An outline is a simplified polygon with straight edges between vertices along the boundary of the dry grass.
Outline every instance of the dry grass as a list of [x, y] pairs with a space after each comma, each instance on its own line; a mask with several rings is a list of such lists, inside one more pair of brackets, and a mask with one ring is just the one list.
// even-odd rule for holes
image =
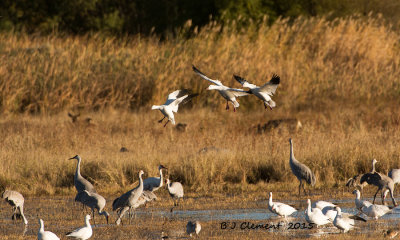
[[[329, 22], [322, 18], [300, 19], [291, 24], [284, 20], [278, 20], [270, 28], [264, 23], [255, 24], [239, 32], [233, 27], [224, 27], [212, 22], [187, 41], [179, 37], [161, 42], [154, 37], [129, 37], [121, 39], [105, 38], [101, 36], [65, 37], [52, 36], [44, 37], [19, 34], [0, 34], [0, 110], [4, 113], [30, 112], [53, 113], [69, 109], [84, 109], [96, 110], [109, 107], [135, 110], [163, 101], [168, 93], [177, 88], [190, 87], [201, 93], [207, 84], [191, 71], [191, 64], [195, 64], [203, 71], [212, 77], [220, 79], [232, 86], [239, 86], [232, 78], [232, 74], [239, 74], [258, 84], [262, 84], [275, 72], [281, 76], [282, 83], [277, 96], [281, 108], [294, 111], [305, 108], [314, 110], [334, 107], [338, 104], [357, 106], [364, 103], [381, 106], [397, 100], [400, 94], [400, 84], [397, 78], [400, 74], [399, 33], [395, 32], [380, 19], [373, 18], [363, 19], [353, 17]], [[219, 96], [199, 97], [195, 105], [216, 107], [214, 100]], [[242, 105], [251, 108], [256, 101], [251, 98], [242, 100]]]

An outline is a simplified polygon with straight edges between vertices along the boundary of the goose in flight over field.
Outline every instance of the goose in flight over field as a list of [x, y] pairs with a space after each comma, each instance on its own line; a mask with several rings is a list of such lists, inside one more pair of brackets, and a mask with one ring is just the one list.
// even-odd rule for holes
[[272, 108], [276, 106], [276, 103], [271, 98], [275, 92], [280, 82], [280, 78], [277, 74], [273, 74], [271, 80], [262, 86], [260, 87], [250, 83], [246, 80], [240, 76], [234, 75], [234, 77], [238, 82], [242, 84], [243, 87], [251, 89], [248, 92], [254, 95], [263, 101], [264, 103], [265, 108], [269, 107], [272, 111]]
[[292, 214], [297, 211], [296, 209], [291, 206], [284, 203], [278, 202], [273, 202], [272, 199], [272, 192], [270, 192], [269, 195], [268, 207], [271, 212], [276, 214], [280, 216], [283, 216], [286, 220], [286, 217]]
[[234, 113], [239, 106], [239, 103], [237, 102], [236, 97], [244, 96], [249, 95], [249, 92], [239, 89], [230, 88], [226, 86], [223, 85], [221, 81], [217, 80], [211, 79], [204, 74], [194, 66], [192, 66], [193, 71], [201, 77], [206, 80], [214, 84], [209, 86], [206, 90], [217, 90], [222, 97], [226, 99], [226, 110], [229, 110], [229, 106], [228, 103], [231, 102], [231, 104], [232, 102]]
[[294, 158], [292, 138], [289, 139], [290, 147], [290, 165], [292, 172], [297, 178], [300, 182], [299, 187], [299, 196], [301, 191], [301, 187], [303, 187], [304, 192], [306, 195], [306, 191], [303, 183], [303, 179], [305, 181], [312, 186], [314, 186], [316, 182], [316, 179], [314, 174], [310, 169], [310, 168], [305, 165]]
[[80, 170], [81, 158], [79, 155], [77, 155], [73, 157], [68, 160], [76, 159], [77, 161], [76, 171], [74, 177], [74, 184], [76, 189], [78, 193], [82, 191], [86, 190], [89, 192], [96, 192], [93, 185], [87, 180], [81, 176]]
[[108, 212], [104, 211], [104, 208], [106, 204], [106, 202], [105, 198], [98, 194], [94, 192], [89, 192], [86, 190], [83, 191], [78, 193], [75, 198], [75, 201], [81, 202], [83, 204], [91, 208], [94, 224], [95, 224], [94, 210], [96, 209], [99, 215], [104, 215], [106, 219], [107, 225], [108, 223], [109, 216]]
[[152, 110], [154, 110], [158, 109], [164, 116], [161, 120], [157, 121], [160, 123], [167, 117], [168, 119], [164, 126], [164, 127], [170, 122], [175, 125], [174, 111], [176, 113], [177, 113], [179, 106], [179, 104], [183, 104], [191, 100], [192, 98], [197, 96], [199, 94], [189, 94], [189, 90], [183, 89], [185, 90], [177, 90], [169, 94], [167, 99], [165, 103], [162, 105], [154, 105], [152, 106]]
[[[116, 220], [116, 224], [119, 225], [121, 221], [121, 219], [126, 212], [135, 206], [143, 192], [143, 184], [142, 175], [144, 174], [143, 170], [139, 170], [139, 185], [133, 189], [125, 193], [118, 198], [116, 198], [113, 202], [112, 207], [113, 205], [113, 211], [114, 211], [118, 210], [118, 219]], [[129, 220], [130, 222], [130, 217]]]
[[24, 224], [28, 224], [28, 222], [25, 216], [23, 211], [24, 207], [24, 198], [22, 194], [16, 191], [9, 190], [5, 190], [2, 195], [2, 198], [12, 206], [13, 212], [12, 219], [15, 220], [18, 218], [20, 219], [22, 217]]
[[307, 203], [308, 205], [305, 214], [305, 218], [308, 223], [312, 223], [317, 225], [317, 227], [321, 225], [324, 225], [330, 223], [330, 221], [328, 217], [324, 215], [322, 211], [318, 208], [312, 208], [311, 205], [311, 200], [309, 199], [308, 198]]
[[67, 237], [71, 237], [77, 239], [84, 240], [89, 239], [92, 235], [92, 228], [89, 220], [91, 219], [90, 215], [86, 215], [85, 218], [85, 226], [78, 228], [66, 234]]
[[39, 219], [39, 223], [40, 227], [38, 233], [38, 240], [60, 240], [60, 238], [55, 234], [53, 232], [47, 231], [44, 230], [44, 224], [42, 219]]

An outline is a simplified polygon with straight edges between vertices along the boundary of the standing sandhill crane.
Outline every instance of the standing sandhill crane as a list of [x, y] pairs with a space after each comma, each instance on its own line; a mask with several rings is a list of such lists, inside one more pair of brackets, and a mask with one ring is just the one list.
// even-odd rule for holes
[[290, 165], [292, 172], [297, 178], [300, 182], [299, 187], [299, 196], [301, 191], [301, 187], [303, 187], [304, 192], [306, 195], [306, 191], [303, 183], [303, 179], [305, 181], [312, 186], [314, 186], [316, 182], [316, 179], [314, 174], [310, 169], [310, 168], [295, 159], [293, 151], [293, 145], [291, 137], [289, 140], [290, 146]]
[[90, 215], [86, 215], [85, 218], [85, 226], [78, 228], [73, 231], [66, 234], [67, 237], [71, 237], [76, 239], [85, 240], [89, 239], [92, 235], [93, 231], [89, 220], [91, 219]]
[[226, 104], [226, 110], [229, 110], [229, 106], [228, 103], [230, 102], [232, 103], [234, 112], [236, 112], [236, 108], [240, 107], [238, 101], [237, 103], [236, 97], [244, 96], [249, 95], [249, 92], [245, 91], [241, 89], [236, 89], [225, 86], [218, 80], [214, 80], [209, 78], [204, 74], [197, 69], [196, 67], [192, 66], [193, 71], [201, 77], [206, 80], [214, 84], [215, 85], [211, 85], [206, 89], [209, 90], [217, 90], [222, 97], [227, 101]]
[[157, 190], [163, 186], [163, 176], [162, 169], [167, 169], [165, 166], [161, 165], [160, 164], [158, 168], [160, 175], [160, 177], [151, 177], [144, 179], [143, 184], [143, 190], [146, 191], [151, 191], [153, 192]]
[[[366, 182], [370, 185], [374, 185], [378, 187], [378, 189], [375, 194], [374, 196], [373, 205], [375, 202], [376, 196], [379, 191], [381, 191], [382, 204], [384, 204], [385, 195], [384, 193], [384, 189], [388, 189], [393, 202], [394, 206], [398, 206], [393, 196], [394, 188], [394, 181], [389, 177], [381, 173], [377, 172], [373, 172], [364, 174], [361, 178], [360, 183], [362, 185], [365, 181]], [[373, 158], [373, 167], [377, 161]], [[372, 169], [375, 170], [375, 168]]]
[[188, 233], [191, 237], [192, 235], [192, 233], [196, 233], [197, 236], [201, 230], [201, 225], [199, 221], [194, 221], [196, 222], [189, 221], [187, 224], [186, 229], [187, 235]]
[[182, 184], [179, 182], [170, 182], [170, 180], [168, 179], [166, 179], [166, 182], [169, 193], [174, 202], [174, 206], [178, 206], [179, 200], [181, 198], [183, 198], [184, 194], [184, 192]]
[[87, 180], [81, 176], [80, 171], [81, 156], [77, 155], [71, 158], [70, 159], [70, 160], [75, 159], [77, 160], [77, 164], [76, 171], [74, 177], [74, 183], [75, 187], [78, 192], [78, 193], [82, 191], [86, 190], [89, 192], [96, 192], [93, 185]]
[[[349, 187], [359, 187], [362, 195], [363, 192], [363, 188], [369, 184], [367, 182], [363, 182], [363, 184], [360, 183], [361, 179], [361, 177], [365, 174], [357, 174], [352, 178], [348, 179], [347, 183], [346, 181], [346, 186]], [[376, 165], [377, 161], [378, 160], [374, 159], [372, 161], [372, 169], [370, 173], [372, 173], [372, 174], [376, 172], [375, 167], [375, 163]]]
[[168, 119], [164, 126], [164, 127], [170, 122], [175, 125], [174, 112], [177, 113], [179, 105], [179, 104], [183, 104], [187, 102], [192, 98], [197, 96], [199, 94], [188, 94], [188, 90], [176, 90], [168, 95], [168, 97], [166, 101], [163, 105], [154, 105], [152, 106], [152, 110], [156, 110], [157, 109], [161, 111], [161, 113], [165, 116], [160, 120], [159, 121], [161, 124], [165, 117], [169, 118]]
[[5, 190], [2, 195], [2, 198], [12, 206], [13, 210], [13, 212], [12, 219], [17, 220], [15, 219], [23, 217], [22, 218], [24, 222], [24, 224], [28, 224], [28, 222], [23, 212], [24, 204], [24, 198], [20, 192], [9, 190]]
[[[136, 202], [129, 210], [129, 219], [131, 219], [132, 215], [132, 210], [134, 210], [142, 205], [145, 205], [146, 207], [147, 202], [149, 202], [157, 200], [157, 197], [153, 192], [149, 191], [143, 191], [142, 194]], [[134, 214], [134, 218], [136, 218], [136, 214]]]
[[283, 203], [277, 202], [273, 202], [272, 199], [272, 192], [270, 192], [269, 195], [268, 207], [271, 212], [276, 214], [282, 217], [282, 215], [285, 219], [290, 215], [297, 211], [296, 209], [289, 205]]
[[[124, 214], [129, 210], [136, 204], [143, 192], [143, 184], [142, 175], [144, 174], [143, 170], [139, 170], [139, 185], [133, 189], [125, 193], [118, 198], [116, 198], [113, 202], [112, 207], [113, 205], [113, 211], [119, 210], [118, 211], [118, 219], [116, 220], [116, 224], [119, 225]], [[129, 220], [130, 222], [130, 217]]]
[[240, 76], [234, 75], [234, 77], [243, 87], [251, 89], [248, 92], [252, 94], [260, 99], [264, 102], [265, 110], [268, 107], [272, 110], [273, 107], [276, 107], [276, 103], [273, 101], [271, 97], [275, 92], [280, 82], [280, 78], [277, 74], [273, 74], [271, 80], [262, 86], [260, 87], [250, 83], [246, 80]]
[[42, 219], [39, 219], [40, 228], [39, 229], [37, 236], [38, 236], [38, 240], [60, 240], [60, 238], [55, 234], [53, 232], [47, 231], [44, 230], [44, 224]]
[[330, 223], [330, 221], [328, 217], [324, 215], [320, 209], [318, 208], [312, 208], [311, 205], [311, 201], [309, 198], [307, 201], [308, 206], [306, 211], [305, 214], [305, 218], [308, 223], [316, 224], [317, 226], [324, 225]]
[[99, 215], [101, 215], [105, 216], [107, 224], [108, 224], [109, 215], [108, 212], [104, 211], [104, 208], [106, 204], [106, 199], [97, 193], [93, 192], [89, 192], [85, 190], [78, 193], [75, 198], [75, 201], [80, 202], [85, 205], [91, 208], [94, 224], [95, 224], [94, 210], [96, 209], [97, 210]]

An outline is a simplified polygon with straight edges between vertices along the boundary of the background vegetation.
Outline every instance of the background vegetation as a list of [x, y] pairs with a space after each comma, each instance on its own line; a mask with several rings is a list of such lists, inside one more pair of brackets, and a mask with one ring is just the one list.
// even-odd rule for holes
[[[162, 8], [166, 13], [153, 19], [148, 13], [155, 5], [151, 1], [126, 3], [122, 2], [86, 1], [53, 2], [45, 9], [42, 2], [2, 1], [0, 25], [4, 31], [0, 36], [0, 136], [2, 140], [0, 154], [0, 185], [34, 195], [49, 194], [68, 194], [72, 191], [75, 163], [66, 159], [80, 153], [83, 160], [82, 173], [94, 183], [100, 192], [116, 193], [128, 189], [137, 179], [138, 169], [144, 169], [148, 176], [156, 175], [158, 163], [167, 165], [172, 179], [182, 181], [189, 192], [206, 193], [214, 192], [238, 193], [269, 188], [290, 191], [297, 189], [288, 164], [289, 154], [288, 137], [294, 138], [296, 157], [310, 166], [318, 176], [318, 190], [341, 186], [347, 178], [370, 169], [370, 160], [376, 157], [378, 170], [386, 172], [391, 168], [398, 168], [400, 112], [398, 106], [400, 91], [400, 52], [396, 15], [389, 12], [397, 7], [394, 1], [373, 5], [368, 1], [352, 1], [357, 7], [345, 1], [295, 1], [286, 5], [279, 1], [238, 1], [235, 5], [228, 1], [177, 4], [167, 1], [171, 8]], [[274, 98], [278, 105], [272, 112], [264, 110], [261, 102], [252, 96], [239, 99], [241, 105], [237, 113], [224, 111], [225, 103], [217, 93], [203, 90], [209, 84], [191, 72], [192, 63], [212, 78], [220, 79], [229, 86], [240, 87], [231, 74], [238, 74], [259, 85], [267, 82], [273, 73], [280, 74], [282, 81]], [[171, 126], [164, 128], [155, 121], [162, 117], [159, 112], [149, 110], [151, 105], [163, 103], [168, 93], [179, 88], [190, 88], [201, 95], [181, 109], [175, 118], [189, 125], [187, 132], [178, 132]], [[295, 118], [303, 123], [301, 131], [292, 131], [284, 127], [262, 134], [256, 133], [257, 124], [265, 124], [269, 119]], [[93, 125], [84, 121], [73, 124], [67, 116], [68, 111], [93, 118]], [[181, 10], [177, 6], [200, 10], [197, 16]], [[188, 17], [173, 18], [173, 12], [184, 12]], [[131, 151], [125, 153], [118, 152], [123, 145]], [[212, 150], [205, 153], [198, 153], [206, 147]], [[379, 11], [368, 13], [372, 5]], [[122, 10], [131, 11], [125, 18]]]

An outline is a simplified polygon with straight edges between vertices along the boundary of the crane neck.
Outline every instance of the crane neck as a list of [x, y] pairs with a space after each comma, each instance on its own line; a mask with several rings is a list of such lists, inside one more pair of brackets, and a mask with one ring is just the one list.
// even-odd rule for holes
[[291, 140], [290, 143], [290, 161], [295, 161], [295, 160], [293, 149], [293, 145]]
[[142, 189], [143, 192], [143, 183], [142, 174], [139, 174], [139, 189]]
[[75, 176], [78, 177], [76, 176], [81, 176], [80, 171], [80, 166], [81, 160], [79, 157], [77, 160], [77, 164]]
[[160, 183], [159, 187], [162, 187], [163, 185], [163, 177], [162, 168], [159, 169], [160, 175]]
[[372, 161], [372, 173], [375, 173], [376, 172], [375, 167], [376, 161]]

